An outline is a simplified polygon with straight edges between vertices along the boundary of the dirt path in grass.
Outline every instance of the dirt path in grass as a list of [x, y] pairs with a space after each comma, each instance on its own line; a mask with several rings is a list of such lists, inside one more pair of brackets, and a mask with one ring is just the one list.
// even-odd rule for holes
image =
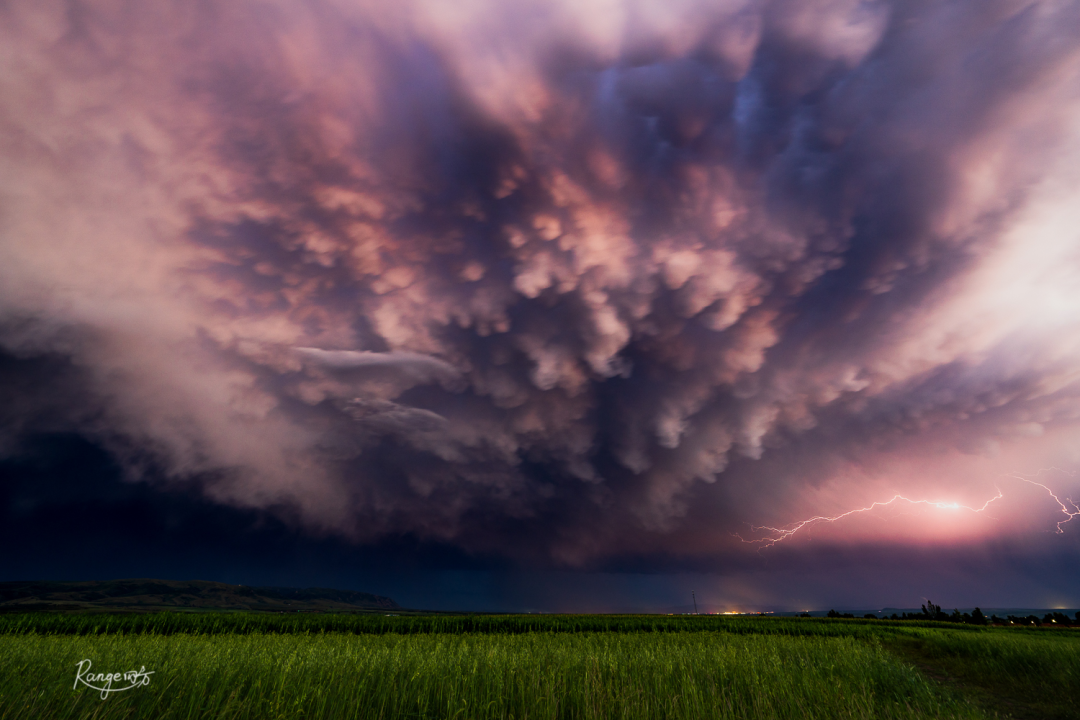
[[[955, 659], [937, 657], [930, 652], [925, 641], [912, 638], [894, 638], [882, 643], [884, 647], [905, 662], [912, 664], [927, 677], [959, 695], [986, 712], [1015, 720], [1080, 720], [1080, 710], [1068, 699], [1063, 703], [1046, 702], [1047, 698], [1036, 698], [1017, 693], [1000, 683], [995, 683], [994, 678], [982, 676], [972, 672], [964, 672], [963, 667]], [[1062, 695], [1070, 696], [1069, 692], [1063, 688]]]

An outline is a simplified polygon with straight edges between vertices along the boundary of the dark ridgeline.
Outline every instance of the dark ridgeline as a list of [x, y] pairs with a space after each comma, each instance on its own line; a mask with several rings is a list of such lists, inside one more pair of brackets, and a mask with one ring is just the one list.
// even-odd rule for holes
[[0, 583], [0, 611], [12, 612], [46, 610], [125, 610], [204, 609], [277, 611], [360, 610], [400, 610], [394, 599], [368, 593], [324, 588], [290, 588], [245, 586], [206, 581], [177, 581], [150, 579], [125, 579], [109, 581], [64, 582], [34, 581]]

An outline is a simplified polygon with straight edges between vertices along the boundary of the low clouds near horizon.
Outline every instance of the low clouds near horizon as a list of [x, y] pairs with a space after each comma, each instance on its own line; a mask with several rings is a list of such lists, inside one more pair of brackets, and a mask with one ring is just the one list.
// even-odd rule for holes
[[34, 0], [0, 3], [0, 349], [8, 358], [0, 453], [15, 457], [30, 434], [74, 431], [110, 449], [132, 480], [194, 485], [217, 503], [273, 511], [305, 531], [365, 541], [405, 534], [522, 561], [581, 566], [618, 556], [724, 555], [744, 546], [732, 534], [850, 510], [897, 494], [978, 506], [1001, 491], [993, 518], [920, 509], [821, 529], [832, 542], [951, 543], [1051, 531], [1062, 515], [1043, 490], [1010, 476], [1040, 477], [1063, 496], [1080, 491], [1080, 123], [1080, 5], [1070, 2], [614, 2], [283, 2], [248, 0], [220, 3]]

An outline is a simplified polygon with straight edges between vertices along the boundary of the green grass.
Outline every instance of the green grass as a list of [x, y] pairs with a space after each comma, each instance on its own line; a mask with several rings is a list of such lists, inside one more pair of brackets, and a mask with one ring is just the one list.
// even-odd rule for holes
[[520, 615], [406, 616], [354, 614], [187, 613], [164, 612], [143, 614], [73, 614], [33, 613], [0, 615], [0, 635], [32, 632], [42, 634], [188, 634], [312, 633], [327, 632], [370, 634], [481, 633], [516, 634], [538, 632], [570, 633], [593, 632], [678, 632], [721, 631], [727, 633], [877, 637], [881, 627], [941, 627], [940, 623], [908, 621], [899, 622], [757, 617], [605, 615]]
[[[308, 718], [511, 718], [864, 718], [983, 717], [874, 645], [851, 638], [752, 636], [706, 632], [657, 635], [639, 633], [498, 635], [359, 635], [63, 636], [26, 635], [2, 639], [0, 712], [3, 717]], [[101, 699], [91, 689], [72, 690], [75, 665], [88, 656], [104, 671], [146, 667], [155, 671], [151, 685]]]
[[930, 674], [952, 686], [964, 688], [966, 697], [984, 707], [1000, 708], [1018, 717], [1043, 718], [1080, 718], [1080, 630], [1034, 632], [1026, 629], [995, 629], [976, 634], [965, 634], [943, 631], [917, 631], [906, 637], [896, 637], [889, 645], [901, 657], [910, 660]]
[[[1080, 665], [1080, 631], [960, 627], [934, 623], [752, 618], [616, 616], [504, 616], [414, 617], [160, 614], [139, 616], [33, 615], [0, 617], [0, 718], [521, 718], [916, 718], [1079, 717], [1071, 711]], [[102, 698], [89, 688], [72, 689], [77, 662], [92, 658], [94, 673], [146, 668], [155, 672], [149, 685]]]

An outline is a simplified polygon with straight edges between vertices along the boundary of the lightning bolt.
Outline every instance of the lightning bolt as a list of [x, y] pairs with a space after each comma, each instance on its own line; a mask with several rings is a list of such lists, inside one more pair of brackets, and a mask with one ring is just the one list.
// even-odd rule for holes
[[[1080, 509], [1074, 501], [1067, 497], [1064, 503], [1048, 486], [1030, 479], [1019, 473], [1005, 474], [1005, 476], [1045, 489], [1053, 500], [1057, 503], [1066, 518], [1058, 522], [1057, 521], [1055, 533], [1060, 535], [1064, 532], [1061, 526], [1069, 522], [1080, 514]], [[1075, 477], [1076, 473], [1063, 470], [1055, 467], [1041, 469], [1033, 474], [1035, 478], [1047, 471], [1055, 470], [1071, 477]], [[1070, 511], [1069, 506], [1073, 509]]]
[[[752, 531], [767, 533], [761, 538], [748, 540], [738, 534], [734, 534], [742, 543], [758, 545], [760, 550], [770, 547], [786, 540], [805, 528], [821, 523], [833, 523], [851, 515], [868, 512], [900, 502], [950, 510], [965, 510], [975, 513], [984, 512], [990, 504], [1004, 497], [1000, 489], [996, 488], [997, 494], [977, 508], [951, 502], [910, 499], [898, 494], [886, 501], [873, 502], [870, 506], [859, 508], [834, 516], [817, 516], [796, 522], [783, 527], [751, 526]], [[1056, 523], [1055, 534], [1064, 533], [1062, 526], [1080, 515], [1080, 507], [1067, 496], [1063, 502], [1051, 488], [1020, 473], [1009, 473], [1002, 476], [1043, 488], [1057, 504], [1066, 518]], [[1044, 472], [1055, 470], [1074, 478], [1076, 474], [1052, 466], [1028, 475], [1038, 477]]]
[[765, 531], [769, 533], [765, 538], [749, 540], [743, 538], [737, 534], [733, 535], [744, 543], [760, 545], [760, 549], [768, 548], [789, 538], [804, 528], [821, 523], [832, 523], [854, 514], [869, 512], [877, 508], [889, 506], [899, 502], [904, 502], [914, 505], [924, 505], [941, 509], [956, 510], [966, 510], [976, 513], [984, 512], [990, 504], [1004, 496], [998, 488], [997, 495], [989, 499], [980, 507], [976, 508], [952, 502], [921, 500], [913, 500], [898, 494], [887, 501], [874, 502], [869, 506], [848, 511], [836, 516], [817, 516], [778, 528], [766, 526], [750, 526], [754, 532]]

